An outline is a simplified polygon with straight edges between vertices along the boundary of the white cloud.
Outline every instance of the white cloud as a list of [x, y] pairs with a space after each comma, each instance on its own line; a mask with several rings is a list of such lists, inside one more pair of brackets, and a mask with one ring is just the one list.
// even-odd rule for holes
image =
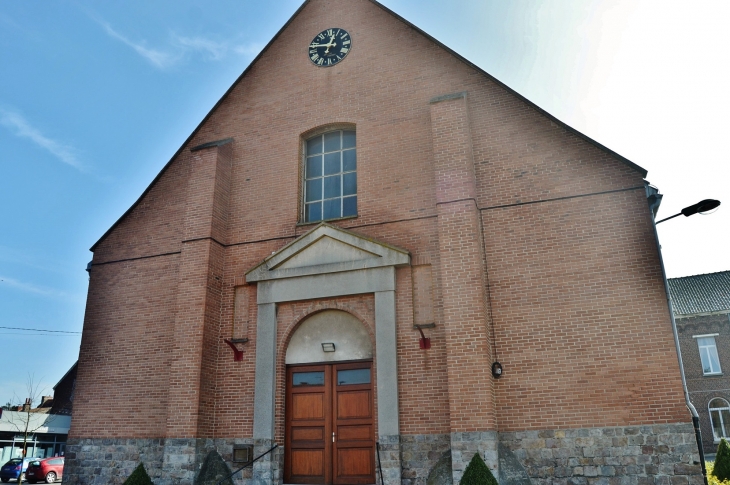
[[154, 49], [149, 48], [139, 43], [136, 43], [128, 39], [114, 30], [108, 23], [97, 20], [102, 26], [110, 37], [111, 37], [122, 42], [131, 48], [158, 68], [163, 69], [170, 67], [177, 61], [177, 58], [169, 53]]
[[225, 57], [229, 49], [225, 43], [216, 42], [202, 37], [188, 37], [173, 35], [174, 41], [185, 50], [201, 52], [208, 54], [209, 58], [213, 60], [219, 60]]
[[145, 42], [137, 42], [133, 41], [113, 28], [109, 23], [92, 15], [91, 17], [104, 28], [105, 32], [112, 38], [121, 42], [129, 47], [157, 68], [164, 70], [173, 67], [191, 55], [197, 54], [207, 60], [217, 61], [225, 59], [230, 55], [248, 56], [252, 57], [259, 53], [262, 47], [259, 43], [243, 44], [236, 44], [230, 41], [218, 41], [202, 36], [187, 36], [171, 33], [169, 41], [167, 46], [155, 48], [148, 47]]
[[4, 276], [0, 275], [0, 289], [7, 287], [13, 288], [22, 291], [46, 296], [61, 297], [67, 297], [68, 295], [64, 292], [51, 288], [35, 285], [31, 283], [27, 283]]
[[206, 55], [208, 59], [216, 61], [224, 59], [230, 54], [253, 57], [261, 51], [262, 47], [259, 43], [242, 44], [238, 45], [226, 41], [222, 42], [212, 40], [201, 36], [191, 37], [187, 37], [173, 34], [173, 43], [180, 47], [184, 53], [200, 53]]
[[251, 44], [238, 45], [233, 47], [232, 49], [236, 54], [244, 56], [255, 56], [259, 54], [263, 49], [264, 45], [257, 43], [249, 43]]
[[46, 150], [63, 162], [81, 171], [86, 171], [83, 165], [76, 156], [74, 148], [56, 141], [45, 136], [37, 129], [32, 126], [20, 114], [0, 109], [0, 123], [11, 131], [17, 136], [23, 138], [27, 138], [37, 145]]

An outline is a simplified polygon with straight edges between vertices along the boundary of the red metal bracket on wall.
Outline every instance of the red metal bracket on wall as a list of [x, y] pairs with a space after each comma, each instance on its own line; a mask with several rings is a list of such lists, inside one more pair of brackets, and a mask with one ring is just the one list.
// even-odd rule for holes
[[245, 343], [249, 341], [246, 337], [241, 339], [224, 339], [224, 342], [228, 344], [234, 352], [234, 361], [238, 362], [243, 360], [243, 350], [239, 350], [236, 344], [241, 344]]
[[421, 337], [419, 340], [419, 345], [420, 349], [425, 350], [430, 349], [431, 345], [430, 338], [425, 337], [424, 332], [423, 334], [422, 328], [434, 328], [436, 324], [430, 323], [432, 324], [416, 325], [414, 326], [420, 331]]

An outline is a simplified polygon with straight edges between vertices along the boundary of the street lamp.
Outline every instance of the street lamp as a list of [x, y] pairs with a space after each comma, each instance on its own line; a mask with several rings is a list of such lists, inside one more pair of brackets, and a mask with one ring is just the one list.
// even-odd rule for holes
[[721, 204], [720, 200], [709, 199], [705, 199], [693, 205], [684, 208], [678, 213], [666, 218], [656, 222], [655, 225], [665, 221], [681, 215], [688, 217], [697, 213], [705, 214], [720, 206]]
[[[678, 213], [654, 223], [654, 232], [667, 300], [668, 309], [673, 333], [680, 371], [680, 375], [684, 392], [686, 405], [691, 414], [697, 443], [704, 484], [708, 485], [707, 473], [705, 466], [705, 460], [700, 427], [699, 415], [689, 396], [676, 323], [674, 316], [674, 312], [660, 245], [656, 228], [657, 224], [681, 215], [688, 217], [697, 213], [705, 214], [720, 206], [721, 202], [713, 199], [705, 199], [693, 205], [684, 208]], [[657, 188], [647, 184], [647, 194], [650, 205], [650, 210], [655, 214], [662, 197]]]

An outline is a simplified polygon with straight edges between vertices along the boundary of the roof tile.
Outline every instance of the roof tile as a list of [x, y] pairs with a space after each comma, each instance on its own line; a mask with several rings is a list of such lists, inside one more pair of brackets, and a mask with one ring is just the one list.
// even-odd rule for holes
[[675, 315], [685, 315], [699, 313], [706, 313], [730, 310], [730, 271], [721, 272], [668, 279], [672, 302]]

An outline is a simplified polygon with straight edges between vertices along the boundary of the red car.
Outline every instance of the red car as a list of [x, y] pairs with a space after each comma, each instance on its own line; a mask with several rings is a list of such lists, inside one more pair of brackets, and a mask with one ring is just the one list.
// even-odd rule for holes
[[26, 479], [28, 483], [33, 484], [43, 481], [47, 483], [53, 483], [62, 478], [65, 458], [63, 457], [53, 457], [40, 460], [32, 461], [28, 466], [26, 473]]

